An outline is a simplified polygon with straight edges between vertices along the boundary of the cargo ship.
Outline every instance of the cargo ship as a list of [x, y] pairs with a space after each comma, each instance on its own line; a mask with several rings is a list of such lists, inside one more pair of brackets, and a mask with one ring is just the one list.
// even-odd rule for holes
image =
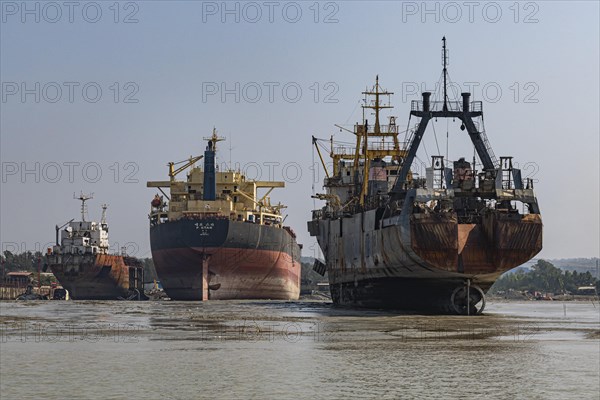
[[109, 254], [108, 225], [106, 221], [107, 204], [102, 205], [102, 215], [100, 223], [86, 220], [87, 208], [86, 201], [91, 200], [92, 196], [82, 194], [78, 197], [73, 197], [81, 201], [81, 221], [72, 220], [61, 226], [56, 225], [56, 245], [46, 251], [44, 270], [49, 267], [64, 289], [68, 290], [70, 297], [75, 300], [147, 300], [143, 290], [144, 274], [143, 264], [137, 259], [126, 255], [123, 248], [120, 254]]
[[[221, 172], [216, 164], [217, 143], [223, 139], [213, 130], [212, 136], [204, 139], [208, 142], [204, 154], [179, 163], [169, 162], [169, 181], [147, 181], [147, 187], [158, 188], [162, 195], [157, 193], [152, 202], [149, 216], [151, 251], [157, 275], [167, 295], [174, 300], [276, 299], [281, 300], [298, 300], [300, 285], [300, 246], [292, 229], [285, 225], [281, 211], [286, 207], [281, 204], [272, 205], [269, 195], [274, 188], [284, 188], [284, 182], [250, 180], [242, 173], [225, 166]], [[175, 176], [190, 167], [186, 180], [177, 180]], [[194, 166], [203, 157], [203, 167]]]
[[[325, 170], [324, 193], [315, 193], [313, 197], [326, 201], [325, 206], [314, 211], [307, 228], [312, 236], [316, 236], [326, 262], [316, 261], [314, 269], [328, 275], [332, 298], [335, 304], [441, 314], [479, 315], [485, 307], [485, 294], [501, 274], [530, 260], [542, 250], [542, 220], [531, 178], [524, 179], [510, 157], [496, 158], [485, 133], [482, 101], [470, 101], [470, 93], [461, 93], [462, 100], [450, 100], [447, 91], [447, 47], [442, 38], [443, 84], [437, 92], [438, 101], [432, 101], [430, 92], [423, 92], [421, 101], [412, 100], [408, 128], [402, 138], [393, 115], [385, 125], [379, 120], [382, 110], [391, 108], [391, 93], [382, 88], [377, 77], [373, 88], [364, 92], [363, 121], [350, 129], [338, 126], [354, 135], [353, 146], [329, 140], [333, 171], [329, 171], [320, 148], [327, 150], [327, 144], [313, 137], [313, 143]], [[426, 162], [415, 159], [427, 127], [435, 123], [438, 119], [456, 121], [472, 142], [474, 149], [472, 162], [462, 158], [452, 161], [442, 154], [433, 155]], [[369, 125], [365, 111], [374, 112], [374, 123]], [[419, 120], [411, 127], [411, 118]]]

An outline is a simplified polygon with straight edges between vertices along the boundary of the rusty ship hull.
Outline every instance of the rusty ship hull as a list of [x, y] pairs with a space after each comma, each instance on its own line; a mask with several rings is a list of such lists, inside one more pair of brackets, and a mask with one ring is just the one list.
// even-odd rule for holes
[[[330, 138], [330, 155], [333, 160], [333, 172], [329, 174], [315, 137], [313, 142], [327, 176], [324, 182], [325, 192], [312, 197], [327, 201], [325, 207], [313, 211], [313, 218], [308, 224], [310, 235], [316, 237], [325, 258], [325, 264], [317, 261], [315, 271], [328, 271], [333, 301], [338, 304], [402, 309], [410, 311], [472, 315], [481, 313], [485, 307], [485, 294], [501, 274], [530, 260], [542, 250], [542, 221], [532, 178], [523, 179], [522, 171], [513, 165], [511, 156], [496, 158], [486, 134], [482, 101], [471, 101], [471, 93], [461, 92], [461, 99], [449, 100], [447, 89], [447, 47], [442, 37], [443, 85], [437, 93], [422, 91], [422, 100], [411, 100], [409, 123], [401, 146], [396, 116], [389, 116], [388, 126], [380, 123], [380, 110], [392, 108], [389, 99], [392, 93], [380, 87], [378, 75], [373, 87], [363, 92], [363, 122], [355, 124], [353, 132], [356, 137], [356, 145], [352, 149]], [[473, 162], [462, 157], [452, 160], [449, 155], [432, 154], [430, 166], [420, 161], [425, 170], [417, 168], [418, 152], [429, 125], [433, 128], [438, 119], [450, 121], [460, 122], [459, 129], [467, 134], [473, 146]], [[369, 124], [365, 112], [373, 110], [376, 123]], [[411, 126], [412, 117], [419, 120]]]
[[464, 283], [467, 279], [473, 284], [471, 296], [483, 296], [501, 274], [528, 261], [542, 249], [542, 224], [540, 216], [535, 214], [509, 216], [491, 215], [478, 224], [461, 224], [453, 214], [444, 216], [415, 214], [407, 203], [403, 214], [390, 218], [377, 218], [382, 212], [371, 210], [345, 218], [334, 220], [316, 220], [309, 222], [309, 229], [316, 237], [324, 252], [333, 302], [340, 305], [394, 309], [418, 312], [443, 313], [460, 313], [453, 298], [459, 290], [464, 290]]
[[246, 222], [234, 221], [219, 217], [211, 218], [182, 219], [151, 226], [150, 233], [152, 254], [157, 274], [165, 291], [171, 299], [176, 300], [274, 299], [283, 300], [298, 300], [300, 288], [300, 248], [291, 232], [283, 228]]
[[68, 290], [71, 298], [75, 300], [114, 300], [126, 298], [144, 299], [143, 286], [143, 266], [137, 259], [120, 255], [98, 254], [61, 254], [53, 253], [46, 256], [47, 265], [63, 287]]

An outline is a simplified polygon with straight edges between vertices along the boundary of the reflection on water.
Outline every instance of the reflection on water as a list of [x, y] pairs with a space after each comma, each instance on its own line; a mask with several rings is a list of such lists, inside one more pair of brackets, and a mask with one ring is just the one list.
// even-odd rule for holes
[[134, 398], [160, 399], [227, 398], [461, 398], [598, 398], [600, 369], [600, 309], [597, 303], [521, 302], [491, 303], [482, 317], [396, 315], [388, 312], [341, 309], [321, 302], [247, 302], [243, 301], [185, 302], [56, 302], [0, 302], [0, 372], [1, 398], [92, 398], [111, 399]]

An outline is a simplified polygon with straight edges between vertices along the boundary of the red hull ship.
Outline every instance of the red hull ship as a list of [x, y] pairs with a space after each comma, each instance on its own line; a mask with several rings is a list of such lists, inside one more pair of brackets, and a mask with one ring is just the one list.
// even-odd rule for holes
[[[297, 243], [294, 232], [283, 224], [281, 213], [282, 205], [271, 205], [268, 195], [273, 188], [285, 186], [283, 182], [252, 181], [235, 171], [216, 172], [215, 163], [216, 143], [220, 140], [214, 131], [204, 155], [204, 169], [192, 165], [202, 157], [193, 157], [175, 170], [175, 163], [170, 163], [170, 181], [148, 182], [148, 187], [170, 188], [170, 197], [168, 205], [158, 194], [153, 200], [150, 216], [150, 234], [152, 254], [157, 274], [166, 293], [175, 300], [244, 299], [268, 299], [291, 300], [298, 299], [300, 286], [300, 247]], [[188, 167], [192, 167], [186, 182], [175, 180], [175, 176]], [[257, 190], [263, 188], [270, 189], [261, 198], [257, 198]]]

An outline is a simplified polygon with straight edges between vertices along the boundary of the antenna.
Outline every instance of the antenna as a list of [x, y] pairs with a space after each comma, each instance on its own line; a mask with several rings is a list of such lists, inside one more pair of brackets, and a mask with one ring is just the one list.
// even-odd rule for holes
[[213, 127], [212, 137], [204, 137], [203, 139], [209, 142], [209, 146], [208, 146], [212, 151], [216, 151], [216, 144], [217, 142], [225, 140], [226, 139], [218, 136], [217, 137], [217, 132], [216, 127]]
[[106, 225], [106, 211], [108, 206], [107, 204], [103, 204], [101, 205], [102, 209], [101, 224], [104, 225]]
[[92, 199], [93, 197], [93, 192], [88, 195], [84, 195], [81, 191], [79, 197], [76, 197], [75, 193], [74, 192], [73, 198], [81, 201], [81, 211], [82, 221], [85, 222], [85, 215], [87, 212], [87, 205], [84, 203], [88, 200]]
[[[373, 109], [375, 112], [375, 122], [373, 134], [374, 133], [378, 136], [381, 132], [379, 118], [379, 114], [381, 109], [393, 108], [390, 104], [390, 95], [393, 95], [393, 92], [388, 92], [382, 89], [378, 81], [378, 75], [376, 75], [376, 79], [374, 87], [371, 91], [367, 90], [361, 94], [365, 95], [364, 103], [366, 104], [362, 106], [363, 110], [363, 119], [364, 117], [364, 110], [368, 108], [369, 109]], [[380, 96], [388, 96], [388, 100], [387, 104], [381, 105]], [[368, 101], [368, 96], [374, 96], [375, 98], [374, 102], [370, 103]]]
[[442, 52], [442, 56], [443, 74], [444, 94], [443, 111], [448, 111], [447, 104], [447, 75], [448, 55], [446, 45], [446, 40], [445, 35], [442, 39], [443, 45]]
[[232, 138], [230, 133], [229, 135], [229, 170], [232, 170], [232, 148], [233, 150], [232, 143]]

